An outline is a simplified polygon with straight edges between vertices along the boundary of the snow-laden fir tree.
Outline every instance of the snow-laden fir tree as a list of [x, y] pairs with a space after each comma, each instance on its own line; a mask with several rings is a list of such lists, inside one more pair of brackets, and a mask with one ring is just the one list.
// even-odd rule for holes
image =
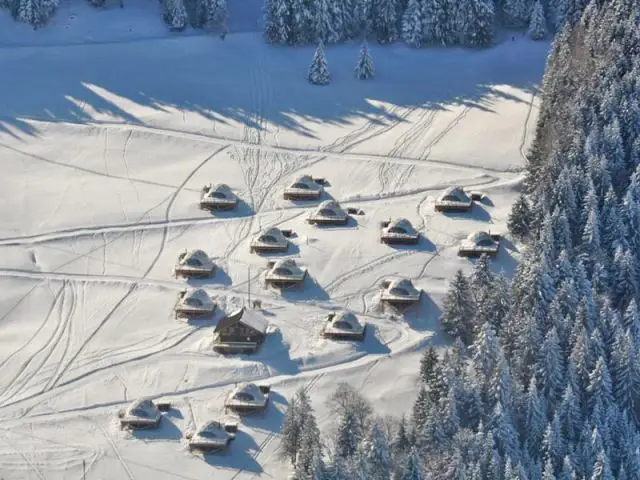
[[354, 71], [356, 78], [363, 80], [364, 79], [369, 79], [375, 77], [375, 71], [372, 56], [371, 58], [366, 40], [362, 44], [359, 54], [358, 60], [356, 65]]
[[330, 38], [333, 39], [337, 38], [337, 35], [333, 28], [332, 20], [330, 14], [329, 2], [335, 0], [315, 0], [315, 13], [316, 17], [315, 30], [315, 40], [319, 42], [328, 42]]
[[310, 0], [292, 0], [291, 8], [292, 16], [292, 28], [291, 28], [293, 43], [299, 45], [312, 43], [317, 41], [316, 34], [317, 29], [316, 27], [317, 21], [315, 9], [315, 3]]
[[372, 26], [377, 38], [378, 42], [382, 44], [388, 44], [394, 42], [397, 37], [397, 13], [396, 0], [374, 0], [374, 12]]
[[504, 20], [507, 26], [517, 28], [525, 27], [528, 23], [531, 11], [531, 6], [528, 0], [504, 0], [502, 3], [502, 8]]
[[420, 14], [422, 25], [421, 29], [422, 31], [422, 36], [421, 43], [425, 45], [429, 45], [437, 43], [437, 25], [440, 20], [438, 16], [439, 8], [439, 2], [442, 0], [420, 0]]
[[481, 46], [488, 46], [493, 42], [494, 32], [495, 13], [493, 1], [489, 0], [464, 0], [459, 6], [458, 16], [459, 22], [457, 29], [460, 33], [460, 40], [463, 45], [472, 47]]
[[541, 40], [545, 38], [547, 34], [546, 19], [543, 5], [540, 0], [535, 0], [531, 13], [531, 16], [529, 22], [528, 34], [531, 39], [536, 40]]
[[55, 12], [59, 4], [59, 0], [15, 0], [15, 5], [9, 7], [16, 12], [18, 20], [31, 25], [36, 29], [44, 25], [47, 21]]
[[301, 417], [297, 403], [297, 397], [290, 398], [289, 404], [284, 416], [283, 423], [280, 433], [281, 440], [280, 445], [280, 456], [284, 459], [288, 459], [294, 466], [301, 442]]
[[519, 240], [525, 240], [529, 235], [531, 227], [530, 225], [531, 221], [531, 213], [529, 204], [524, 193], [521, 193], [514, 203], [508, 218], [507, 225], [510, 232]]
[[462, 271], [458, 270], [453, 279], [448, 293], [443, 301], [442, 325], [445, 331], [454, 337], [460, 337], [465, 344], [469, 344], [472, 342], [474, 330], [473, 320], [474, 314], [474, 306], [469, 283]]
[[401, 475], [400, 480], [424, 480], [420, 459], [418, 453], [415, 449], [412, 449], [407, 459], [403, 470]]
[[172, 29], [177, 30], [181, 30], [185, 28], [187, 23], [187, 12], [183, 0], [163, 0], [163, 18], [166, 24]]
[[323, 44], [321, 41], [317, 47], [311, 64], [308, 70], [307, 80], [311, 83], [317, 85], [326, 85], [330, 83], [331, 77], [325, 55]]
[[423, 37], [422, 1], [433, 1], [431, 0], [409, 0], [407, 8], [403, 15], [402, 24], [402, 40], [408, 45], [415, 48], [420, 47]]
[[289, 44], [293, 42], [292, 31], [292, 19], [291, 4], [290, 0], [266, 0], [264, 8], [264, 37], [268, 44]]
[[227, 0], [210, 0], [210, 7], [208, 15], [208, 24], [212, 27], [219, 29], [221, 31], [226, 33], [228, 20]]

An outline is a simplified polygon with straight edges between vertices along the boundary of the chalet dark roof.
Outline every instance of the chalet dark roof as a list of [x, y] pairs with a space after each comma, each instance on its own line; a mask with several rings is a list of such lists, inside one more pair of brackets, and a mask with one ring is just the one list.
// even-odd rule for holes
[[268, 325], [267, 320], [263, 317], [255, 312], [247, 309], [243, 307], [243, 308], [229, 315], [218, 323], [218, 324], [213, 332], [218, 332], [223, 328], [237, 323], [241, 323], [251, 328], [261, 334], [265, 336]]

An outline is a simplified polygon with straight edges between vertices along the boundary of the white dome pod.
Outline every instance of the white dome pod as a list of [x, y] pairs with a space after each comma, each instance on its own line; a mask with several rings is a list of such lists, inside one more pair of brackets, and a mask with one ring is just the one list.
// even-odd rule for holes
[[302, 285], [307, 274], [307, 270], [299, 267], [293, 259], [280, 259], [274, 262], [269, 262], [268, 266], [269, 268], [265, 276], [265, 280], [267, 284], [282, 288], [297, 285]]
[[344, 311], [339, 311], [328, 315], [327, 322], [323, 333], [326, 338], [343, 339], [363, 340], [365, 335], [366, 325], [361, 325], [356, 316], [352, 312]]
[[347, 225], [350, 216], [343, 210], [339, 203], [333, 200], [327, 200], [319, 204], [310, 215], [307, 220], [308, 223], [322, 225]]
[[415, 244], [419, 242], [420, 235], [406, 218], [399, 218], [382, 223], [381, 237], [381, 241], [386, 244]]
[[244, 383], [237, 386], [227, 397], [225, 401], [225, 408], [240, 414], [250, 413], [263, 410], [267, 407], [269, 398], [270, 387], [265, 385], [258, 386], [252, 383]]
[[170, 404], [163, 402], [155, 402], [147, 398], [136, 400], [123, 410], [118, 413], [121, 427], [130, 429], [143, 428], [158, 428], [162, 416], [162, 412], [169, 410]]
[[435, 207], [436, 211], [468, 211], [472, 209], [473, 199], [466, 193], [462, 187], [456, 187], [448, 187], [438, 198], [435, 203]]
[[391, 279], [383, 282], [382, 285], [383, 290], [381, 296], [381, 301], [394, 305], [408, 305], [416, 303], [420, 301], [422, 291], [415, 288], [412, 282], [407, 279]]
[[226, 450], [233, 439], [234, 441], [238, 428], [237, 423], [224, 423], [217, 421], [209, 421], [203, 425], [192, 434], [188, 434], [185, 436], [188, 440], [188, 445], [190, 450], [195, 450], [205, 452], [212, 452]]
[[217, 307], [209, 295], [202, 289], [185, 289], [180, 292], [175, 308], [176, 317], [194, 317], [211, 315], [215, 311]]
[[303, 175], [298, 177], [285, 188], [283, 194], [284, 199], [289, 200], [313, 200], [318, 199], [324, 190], [324, 187], [315, 179], [309, 175]]
[[273, 227], [264, 231], [250, 242], [250, 251], [258, 253], [267, 252], [287, 252], [289, 245], [289, 240], [287, 239], [279, 228]]
[[230, 210], [236, 207], [238, 200], [236, 196], [228, 185], [224, 184], [210, 184], [203, 187], [200, 200], [200, 208], [208, 210]]
[[464, 240], [460, 244], [458, 253], [460, 256], [471, 257], [476, 257], [485, 254], [493, 257], [497, 255], [499, 249], [500, 239], [500, 235], [496, 234], [491, 234], [483, 231], [479, 231], [471, 234]]
[[201, 250], [186, 250], [178, 256], [178, 260], [174, 269], [174, 273], [176, 276], [208, 278], [212, 276], [215, 270], [215, 266], [213, 262], [205, 252]]

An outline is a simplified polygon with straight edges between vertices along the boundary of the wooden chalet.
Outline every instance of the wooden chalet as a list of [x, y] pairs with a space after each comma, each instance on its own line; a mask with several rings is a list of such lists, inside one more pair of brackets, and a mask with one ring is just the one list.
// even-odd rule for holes
[[223, 353], [253, 353], [257, 351], [265, 340], [268, 323], [262, 316], [253, 311], [246, 308], [243, 308], [238, 311], [231, 314], [222, 319], [217, 325], [214, 331], [214, 350]]

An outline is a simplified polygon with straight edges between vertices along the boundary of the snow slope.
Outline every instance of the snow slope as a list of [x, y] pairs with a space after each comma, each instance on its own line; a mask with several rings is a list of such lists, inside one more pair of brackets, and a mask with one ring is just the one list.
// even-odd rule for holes
[[[408, 49], [402, 46], [371, 47], [379, 77], [360, 83], [350, 76], [359, 45], [332, 46], [326, 50], [334, 82], [328, 87], [313, 87], [303, 80], [313, 48], [285, 49], [265, 46], [257, 33], [230, 34], [225, 41], [208, 36], [175, 37], [153, 24], [156, 18], [132, 15], [132, 9], [108, 11], [115, 21], [101, 29], [92, 10], [72, 4], [77, 20], [96, 42], [90, 45], [62, 45], [87, 41], [86, 33], [64, 34], [71, 5], [60, 10], [58, 24], [34, 33], [17, 25], [15, 35], [0, 27], [0, 142], [2, 165], [0, 219], [0, 477], [7, 479], [80, 479], [84, 461], [88, 479], [221, 479], [286, 478], [288, 468], [276, 459], [278, 432], [288, 397], [301, 385], [309, 391], [323, 429], [332, 423], [323, 401], [339, 380], [354, 384], [384, 413], [398, 414], [413, 402], [420, 348], [445, 342], [438, 332], [439, 303], [454, 270], [472, 265], [456, 255], [457, 242], [476, 228], [505, 233], [505, 218], [520, 184], [524, 150], [531, 136], [537, 109], [535, 87], [541, 77], [548, 45], [520, 40], [481, 51]], [[248, 295], [261, 301], [272, 330], [265, 347], [255, 356], [225, 357], [211, 352], [211, 333], [216, 320], [184, 323], [171, 315], [177, 293], [188, 283], [171, 276], [175, 258], [186, 248], [202, 248], [215, 258], [220, 270], [212, 280], [188, 282], [205, 288], [227, 311], [245, 303]], [[273, 402], [265, 416], [246, 418], [229, 453], [198, 458], [186, 452], [181, 435], [203, 422], [223, 415], [223, 399], [235, 383], [246, 380], [266, 381], [273, 386]], [[262, 276], [268, 259], [248, 254], [251, 237], [272, 224], [296, 231], [290, 255], [310, 271], [304, 290], [280, 294], [264, 287]], [[326, 196], [365, 210], [346, 227], [318, 228], [304, 222], [310, 205], [282, 200], [281, 189], [302, 172], [329, 179]], [[125, 435], [115, 424], [117, 410], [136, 397], [168, 397], [175, 405], [158, 430]], [[425, 291], [421, 306], [401, 318], [380, 309], [376, 297], [381, 279], [401, 273]], [[327, 341], [319, 335], [327, 313], [334, 308], [350, 308], [373, 327], [363, 344]], [[435, 214], [433, 201], [444, 187], [457, 184], [483, 190], [489, 197], [470, 214]], [[238, 211], [212, 215], [197, 209], [200, 186], [211, 181], [228, 183], [242, 200]], [[395, 248], [378, 243], [379, 222], [394, 216], [406, 216], [426, 237], [418, 246]], [[518, 249], [506, 238], [494, 268], [510, 274], [516, 266]], [[118, 34], [114, 25], [134, 22], [135, 31]], [[13, 25], [0, 15], [0, 25]]]

